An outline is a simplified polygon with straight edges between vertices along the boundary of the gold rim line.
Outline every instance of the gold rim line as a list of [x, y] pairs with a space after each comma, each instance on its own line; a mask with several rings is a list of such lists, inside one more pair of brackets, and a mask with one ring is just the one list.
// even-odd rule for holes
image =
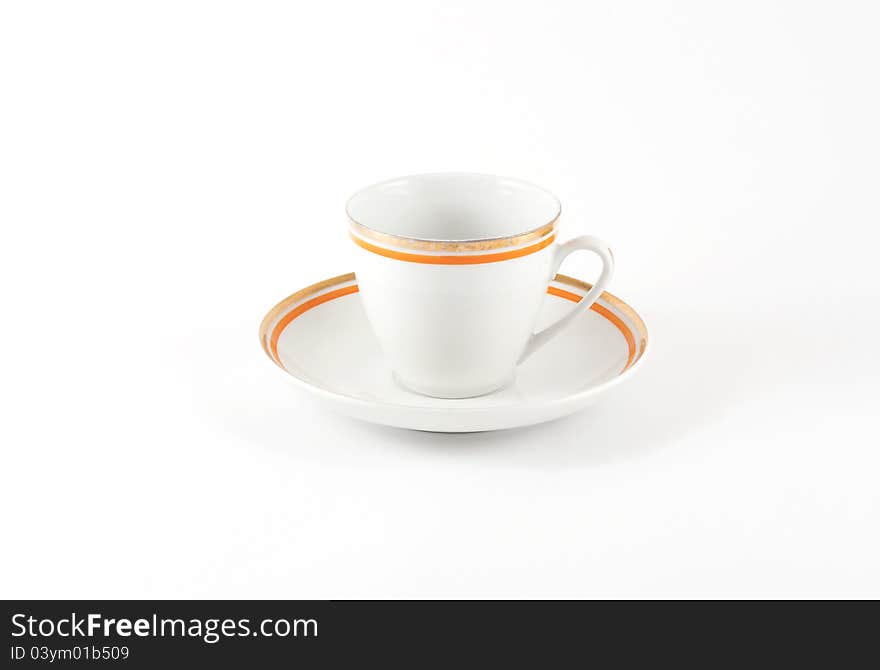
[[530, 246], [504, 251], [474, 255], [425, 255], [398, 251], [384, 247], [374, 245], [351, 233], [352, 240], [359, 246], [372, 253], [399, 261], [438, 265], [471, 265], [492, 263], [515, 259], [535, 253], [544, 249], [555, 241], [555, 233]]
[[[268, 339], [269, 329], [276, 320], [290, 312], [291, 307], [329, 288], [356, 280], [355, 273], [347, 273], [308, 286], [282, 300], [271, 309], [262, 320], [259, 330], [260, 342], [265, 353], [280, 367], [286, 371], [278, 355], [273, 355]], [[626, 303], [614, 295], [604, 291], [599, 298], [607, 303], [626, 316], [638, 332], [639, 340], [638, 352], [627, 364], [621, 373], [633, 366], [644, 354], [648, 341], [648, 333], [646, 325], [638, 313]], [[552, 280], [587, 292], [592, 289], [592, 284], [563, 274], [557, 274]], [[289, 320], [278, 332], [276, 337], [272, 338], [276, 344], [282, 332], [293, 319]], [[357, 292], [356, 284], [351, 291], [345, 295]], [[632, 328], [627, 326], [627, 330], [633, 335]], [[316, 303], [310, 307], [315, 307], [322, 303]], [[602, 313], [603, 318], [612, 322]], [[627, 333], [621, 332], [625, 339]], [[298, 316], [308, 310], [303, 310]]]
[[359, 236], [380, 244], [418, 251], [433, 252], [447, 252], [451, 253], [485, 251], [520, 246], [540, 239], [553, 232], [561, 214], [557, 214], [550, 222], [530, 231], [506, 237], [456, 241], [450, 240], [430, 240], [400, 236], [382, 232], [369, 228], [349, 217], [351, 230]]

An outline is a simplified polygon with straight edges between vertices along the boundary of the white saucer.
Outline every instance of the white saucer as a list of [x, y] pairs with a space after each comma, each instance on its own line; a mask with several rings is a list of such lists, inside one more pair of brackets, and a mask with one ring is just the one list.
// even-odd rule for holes
[[[282, 300], [264, 317], [259, 334], [265, 353], [288, 374], [295, 384], [336, 411], [365, 421], [411, 429], [446, 432], [486, 431], [536, 424], [568, 415], [594, 402], [602, 394], [631, 376], [643, 365], [648, 341], [647, 330], [640, 316], [625, 303], [606, 291], [584, 316], [519, 366], [514, 384], [490, 395], [466, 399], [438, 399], [411, 393], [396, 384], [371, 331], [360, 298], [354, 273], [316, 283]], [[559, 318], [592, 287], [587, 283], [559, 274], [551, 284], [536, 327], [541, 328]]]

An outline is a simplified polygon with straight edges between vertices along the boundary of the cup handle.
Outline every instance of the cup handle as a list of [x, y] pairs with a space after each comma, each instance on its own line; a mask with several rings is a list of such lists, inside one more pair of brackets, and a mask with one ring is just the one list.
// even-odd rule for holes
[[539, 332], [532, 334], [519, 361], [523, 361], [563, 330], [576, 318], [590, 308], [593, 303], [598, 299], [612, 278], [614, 267], [613, 255], [607, 244], [598, 238], [586, 235], [575, 238], [556, 246], [550, 279], [554, 277], [565, 258], [574, 251], [583, 250], [589, 250], [599, 255], [603, 262], [602, 272], [590, 291], [564, 316], [549, 326]]

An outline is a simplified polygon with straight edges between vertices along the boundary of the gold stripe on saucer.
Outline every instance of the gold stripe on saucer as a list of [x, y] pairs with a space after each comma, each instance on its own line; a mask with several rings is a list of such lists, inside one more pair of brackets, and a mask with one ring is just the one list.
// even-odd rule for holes
[[333, 286], [355, 280], [355, 273], [349, 273], [331, 278], [309, 286], [287, 297], [272, 308], [266, 315], [262, 321], [259, 330], [260, 341], [265, 353], [275, 360], [275, 356], [271, 353], [268, 341], [269, 329], [276, 320], [288, 311], [291, 306], [313, 295]]
[[[328, 301], [347, 295], [358, 292], [357, 284], [324, 293], [328, 289], [352, 282], [357, 278], [353, 272], [322, 281], [307, 287], [287, 297], [271, 309], [262, 320], [259, 331], [261, 345], [267, 355], [278, 365], [285, 369], [277, 353], [278, 340], [286, 327], [301, 314]], [[622, 373], [640, 359], [645, 351], [648, 340], [647, 327], [638, 313], [627, 304], [615, 296], [607, 292], [603, 292], [600, 298], [626, 317], [637, 331], [631, 333], [629, 328], [612, 312], [600, 305], [595, 304], [591, 307], [620, 330], [630, 348], [630, 355]], [[585, 293], [592, 289], [592, 284], [558, 273], [553, 281], [573, 287]], [[574, 294], [564, 295], [568, 292], [550, 286], [547, 293], [575, 301], [582, 296]], [[639, 337], [639, 345], [637, 351], [632, 351], [634, 335]]]
[[[648, 341], [648, 333], [646, 325], [640, 316], [634, 309], [617, 297], [611, 294], [606, 291], [599, 297], [604, 301], [626, 316], [638, 332], [637, 334], [640, 339], [638, 353], [634, 360], [629, 363], [627, 367], [629, 367], [641, 358], [646, 348]], [[564, 284], [586, 291], [592, 290], [592, 284], [588, 283], [563, 274], [558, 274], [554, 277], [554, 281]]]
[[295, 319], [306, 312], [329, 301], [348, 295], [359, 292], [359, 288], [357, 284], [347, 286], [330, 291], [309, 299], [303, 302], [282, 317], [278, 322], [273, 330], [268, 343], [269, 351], [276, 362], [279, 366], [284, 367], [277, 350], [278, 342], [282, 333], [289, 324]]

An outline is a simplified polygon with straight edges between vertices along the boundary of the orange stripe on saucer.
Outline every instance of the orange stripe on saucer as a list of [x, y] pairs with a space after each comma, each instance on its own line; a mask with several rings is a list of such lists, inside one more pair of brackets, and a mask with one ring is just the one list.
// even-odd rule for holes
[[307, 311], [324, 303], [343, 296], [357, 292], [359, 289], [357, 285], [353, 285], [334, 290], [311, 299], [303, 303], [285, 315], [274, 328], [270, 339], [269, 348], [273, 358], [280, 367], [284, 367], [280, 360], [277, 351], [277, 345], [281, 334], [290, 322]]
[[479, 264], [496, 262], [518, 258], [537, 252], [552, 244], [555, 239], [555, 234], [533, 245], [510, 251], [476, 255], [430, 255], [402, 252], [374, 245], [350, 233], [350, 235], [354, 242], [368, 251], [396, 260], [426, 264], [459, 265]]
[[[629, 368], [633, 361], [635, 356], [636, 350], [635, 340], [630, 330], [622, 320], [610, 310], [596, 302], [589, 309], [595, 311], [616, 326], [626, 340], [628, 347], [628, 358], [626, 364], [621, 372], [621, 374]], [[573, 302], [578, 302], [582, 299], [581, 295], [551, 286], [547, 290], [548, 294], [563, 298]]]
[[[359, 287], [355, 284], [328, 292], [306, 301], [301, 304], [281, 318], [272, 331], [269, 343], [269, 352], [276, 364], [284, 368], [277, 351], [278, 342], [281, 335], [288, 325], [295, 319], [313, 308], [330, 301], [359, 291]], [[636, 344], [632, 333], [625, 323], [613, 312], [600, 304], [594, 303], [590, 308], [613, 324], [623, 334], [628, 346], [628, 360], [621, 373], [627, 370], [633, 363], [636, 352]], [[582, 299], [581, 295], [551, 286], [549, 286], [546, 293], [574, 302], [578, 302]]]

